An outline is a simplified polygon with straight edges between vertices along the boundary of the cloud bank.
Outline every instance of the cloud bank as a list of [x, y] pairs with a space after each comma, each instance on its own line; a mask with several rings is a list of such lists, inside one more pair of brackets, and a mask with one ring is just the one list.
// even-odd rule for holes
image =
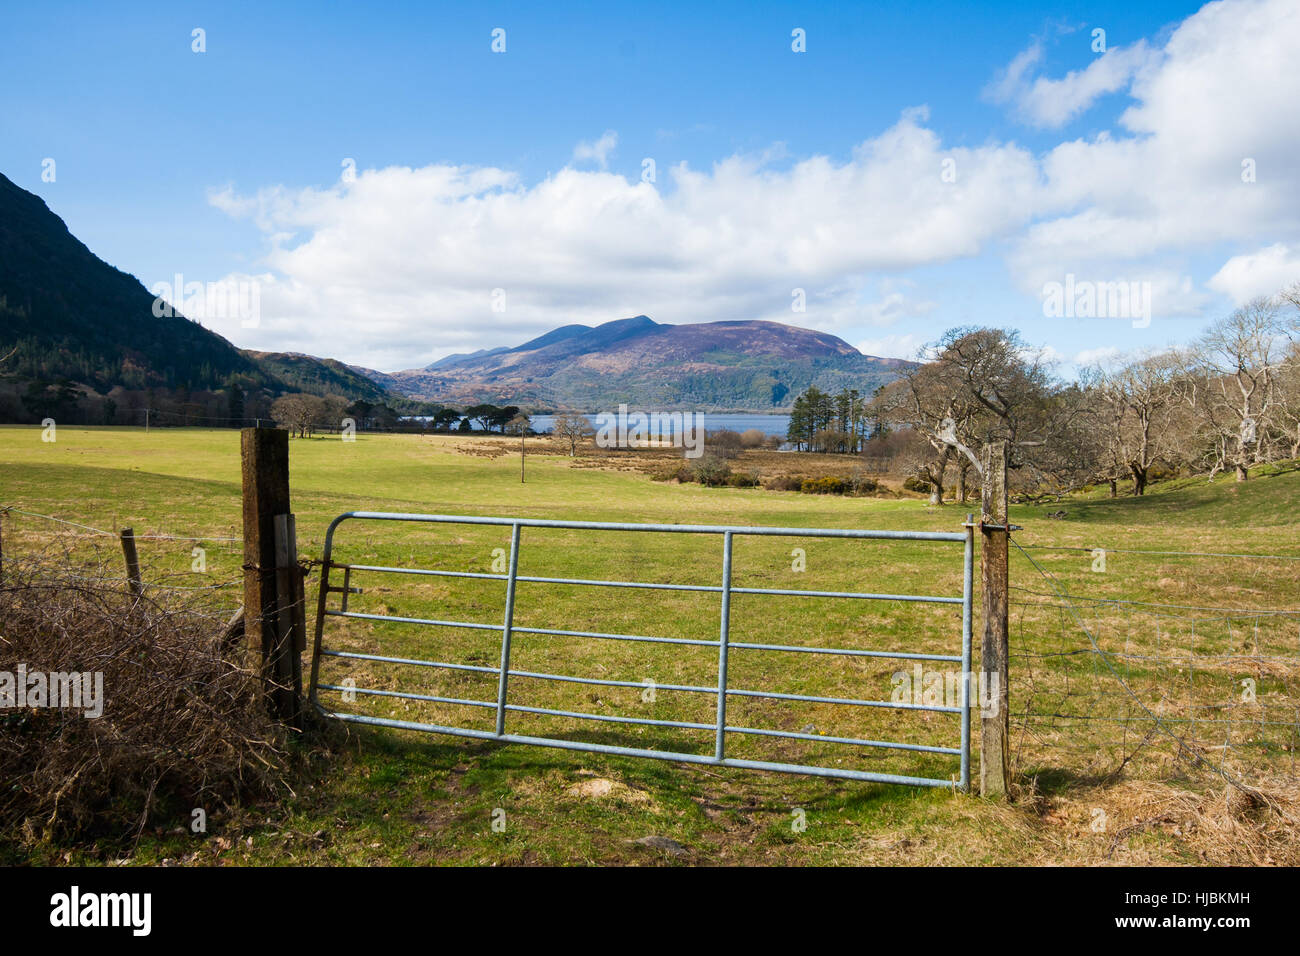
[[[1196, 317], [1215, 293], [1235, 298], [1245, 287], [1284, 278], [1300, 264], [1300, 72], [1293, 63], [1300, 41], [1300, 5], [1288, 0], [1231, 0], [1208, 5], [1175, 28], [1160, 49], [1141, 42], [1100, 55], [1089, 67], [1055, 79], [1042, 75], [1044, 52], [1032, 45], [1001, 71], [988, 92], [1031, 126], [1060, 129], [1110, 93], [1129, 97], [1114, 129], [1035, 152], [1010, 141], [948, 147], [931, 127], [925, 107], [905, 109], [893, 125], [856, 145], [842, 162], [816, 155], [785, 163], [780, 155], [732, 155], [705, 169], [660, 165], [656, 183], [608, 171], [618, 135], [613, 131], [575, 147], [571, 165], [531, 185], [507, 169], [445, 165], [368, 169], [328, 187], [214, 191], [210, 202], [230, 215], [255, 222], [266, 240], [260, 329], [215, 328], [243, 346], [313, 351], [384, 369], [421, 365], [448, 352], [512, 343], [565, 323], [596, 323], [643, 312], [666, 323], [764, 318], [833, 332], [867, 344], [912, 349], [918, 317], [936, 312], [935, 296], [902, 280], [910, 270], [985, 256], [998, 256], [1032, 315], [1044, 285], [1071, 273], [1082, 279], [1150, 281], [1155, 317]], [[1212, 279], [1192, 277], [1189, 260], [1226, 246], [1235, 252]], [[807, 311], [791, 311], [801, 288]]]

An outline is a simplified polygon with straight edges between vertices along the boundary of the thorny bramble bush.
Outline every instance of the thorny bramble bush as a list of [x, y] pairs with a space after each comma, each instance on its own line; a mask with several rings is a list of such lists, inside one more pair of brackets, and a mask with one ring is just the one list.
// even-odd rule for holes
[[0, 670], [15, 674], [20, 663], [30, 672], [102, 672], [104, 706], [100, 717], [87, 718], [81, 710], [28, 708], [0, 711], [0, 832], [19, 845], [107, 836], [127, 839], [160, 822], [189, 822], [191, 808], [224, 809], [243, 797], [271, 796], [285, 785], [289, 762], [285, 734], [265, 713], [258, 676], [237, 663], [221, 640], [224, 619], [191, 598], [134, 597], [116, 580], [31, 564], [16, 567], [7, 561], [0, 591]]

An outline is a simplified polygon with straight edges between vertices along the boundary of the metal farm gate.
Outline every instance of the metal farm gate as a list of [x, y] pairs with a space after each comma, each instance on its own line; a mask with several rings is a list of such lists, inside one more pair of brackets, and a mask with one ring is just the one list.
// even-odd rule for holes
[[[868, 772], [834, 767], [730, 758], [726, 749], [728, 735], [752, 735], [951, 755], [960, 758], [959, 788], [968, 790], [970, 778], [970, 703], [973, 528], [968, 524], [963, 533], [621, 523], [349, 511], [335, 518], [328, 528], [323, 558], [310, 685], [310, 701], [320, 713], [343, 721], [506, 742], [692, 763], [921, 786], [953, 787], [954, 779]], [[717, 699], [714, 723], [657, 720], [526, 706], [510, 702], [511, 678], [641, 688], [644, 683], [510, 669], [512, 634], [528, 634], [714, 647], [718, 649], [716, 686], [659, 685], [660, 689], [711, 695]], [[734, 587], [731, 582], [733, 541], [736, 536], [780, 536], [794, 538], [834, 538], [951, 543], [963, 549], [963, 587], [961, 595], [924, 595]], [[731, 595], [746, 594], [962, 605], [960, 645], [953, 654], [931, 654], [839, 647], [811, 647], [732, 640], [729, 632]], [[721, 572], [719, 584], [681, 584], [527, 576], [517, 573], [523, 528], [541, 528], [722, 536]], [[728, 684], [728, 653], [733, 649], [944, 662], [961, 667], [959, 707], [792, 694], [756, 688], [735, 688]], [[717, 593], [722, 597], [717, 641], [515, 626], [516, 582]], [[508, 570], [503, 574], [337, 563], [332, 561], [335, 532], [344, 521], [381, 521], [510, 527]], [[852, 706], [940, 711], [955, 715], [960, 726], [958, 747], [942, 747], [897, 741], [836, 737], [728, 724], [727, 698], [754, 697]], [[503, 622], [496, 624], [361, 613], [347, 609], [352, 572], [500, 580], [505, 583]], [[501, 632], [500, 664], [496, 667], [358, 653], [323, 646], [326, 619], [332, 617], [367, 619], [429, 627], [452, 627]], [[497, 679], [495, 700], [475, 700], [319, 683], [322, 657], [492, 674]], [[506, 732], [509, 713], [542, 714], [565, 718], [714, 731], [713, 753], [697, 753], [644, 749]], [[495, 710], [495, 731], [488, 731], [341, 712], [320, 704], [321, 691], [344, 691]], [[343, 573], [343, 585], [331, 584], [331, 574]], [[330, 595], [342, 595], [334, 608]]]

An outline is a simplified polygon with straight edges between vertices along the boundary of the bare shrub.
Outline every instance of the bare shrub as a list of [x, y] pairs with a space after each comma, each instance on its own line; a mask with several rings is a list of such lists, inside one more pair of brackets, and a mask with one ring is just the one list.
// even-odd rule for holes
[[708, 486], [718, 486], [726, 483], [731, 474], [730, 466], [722, 457], [712, 451], [694, 460], [690, 467], [695, 478], [700, 484]]
[[27, 673], [102, 673], [102, 716], [87, 718], [81, 710], [30, 708], [0, 710], [0, 832], [23, 846], [44, 840], [105, 836], [127, 839], [152, 824], [189, 825], [192, 809], [221, 810], [243, 796], [271, 795], [282, 784], [288, 763], [282, 733], [265, 713], [258, 676], [224, 657], [220, 641], [223, 619], [190, 601], [166, 605], [147, 596], [132, 597], [116, 582], [103, 584], [94, 575], [6, 564], [4, 585], [0, 588], [0, 670], [15, 675], [23, 664]]
[[740, 454], [742, 447], [742, 440], [741, 435], [731, 429], [721, 429], [707, 433], [705, 445], [710, 453], [724, 459], [734, 459]]
[[765, 486], [768, 490], [788, 491], [800, 491], [805, 480], [802, 476], [796, 475], [776, 475], [766, 481]]

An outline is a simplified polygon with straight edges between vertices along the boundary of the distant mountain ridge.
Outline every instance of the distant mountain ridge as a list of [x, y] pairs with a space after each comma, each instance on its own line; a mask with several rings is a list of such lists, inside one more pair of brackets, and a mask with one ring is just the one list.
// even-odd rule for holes
[[43, 200], [0, 175], [0, 421], [39, 422], [45, 417], [91, 424], [137, 424], [144, 409], [181, 408], [183, 420], [231, 421], [263, 413], [277, 395], [300, 391], [388, 405], [415, 414], [431, 403], [466, 405], [488, 402], [542, 409], [601, 410], [624, 402], [650, 407], [729, 411], [783, 411], [811, 384], [832, 392], [848, 386], [866, 394], [897, 376], [909, 362], [865, 356], [837, 336], [767, 321], [731, 321], [678, 325], [662, 324], [642, 314], [593, 326], [569, 323], [518, 345], [447, 356], [422, 369], [386, 374], [294, 352], [273, 353], [238, 349], [223, 337], [182, 315], [153, 315], [154, 295], [136, 278], [104, 262], [74, 236]]
[[501, 347], [445, 357], [424, 368], [388, 373], [353, 368], [389, 389], [420, 400], [459, 404], [505, 401], [545, 408], [594, 409], [621, 403], [670, 407], [674, 406], [734, 411], [784, 411], [810, 384], [832, 391], [848, 386], [866, 394], [896, 377], [911, 364], [902, 360], [866, 356], [835, 335], [769, 321], [736, 320], [671, 326], [642, 315], [591, 326], [575, 324], [562, 326], [515, 347]]

